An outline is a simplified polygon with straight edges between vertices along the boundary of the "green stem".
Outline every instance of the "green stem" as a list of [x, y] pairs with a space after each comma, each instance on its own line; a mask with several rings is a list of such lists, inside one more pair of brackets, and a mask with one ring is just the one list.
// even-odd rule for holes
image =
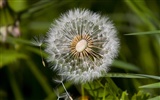
[[105, 99], [106, 93], [106, 85], [105, 83], [103, 94], [103, 100], [107, 100]]
[[82, 83], [81, 88], [82, 97], [84, 97], [84, 85], [83, 87], [84, 83], [83, 85]]
[[18, 86], [14, 75], [12, 71], [10, 71], [12, 70], [8, 68], [8, 73], [10, 81], [10, 84], [14, 94], [15, 98], [15, 100], [23, 100], [23, 97]]

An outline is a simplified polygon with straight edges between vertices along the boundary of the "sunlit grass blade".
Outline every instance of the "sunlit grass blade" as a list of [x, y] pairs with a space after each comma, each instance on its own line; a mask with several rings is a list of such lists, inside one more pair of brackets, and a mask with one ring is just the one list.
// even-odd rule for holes
[[30, 41], [22, 38], [16, 38], [9, 36], [8, 36], [6, 40], [8, 40], [5, 42], [12, 44], [19, 43], [29, 45], [33, 45]]
[[107, 85], [105, 83], [103, 94], [103, 100], [105, 100], [106, 92], [106, 87]]
[[137, 92], [139, 93], [134, 94], [130, 100], [148, 100], [150, 98], [150, 94], [145, 92], [141, 90], [139, 91]]
[[156, 96], [156, 97], [148, 99], [149, 100], [160, 100], [160, 96]]
[[121, 99], [119, 100], [129, 100], [127, 91], [124, 91], [122, 94]]
[[143, 74], [139, 74], [125, 73], [107, 73], [107, 75], [105, 75], [106, 77], [119, 78], [149, 78], [153, 79], [160, 80], [160, 77], [159, 76], [147, 75]]
[[4, 67], [6, 65], [10, 64], [19, 60], [20, 59], [26, 59], [27, 57], [28, 56], [24, 54], [14, 50], [9, 50], [3, 49], [5, 50], [1, 49], [0, 52], [0, 68]]
[[112, 65], [117, 68], [120, 68], [126, 70], [135, 71], [139, 72], [140, 70], [138, 67], [132, 64], [118, 60], [115, 60]]
[[41, 55], [42, 52], [42, 57], [44, 57], [44, 58], [48, 56], [48, 54], [46, 52], [42, 51], [40, 52], [39, 48], [37, 48], [29, 46], [25, 46], [25, 49], [36, 54]]
[[138, 87], [141, 88], [160, 88], [160, 82], [159, 82], [157, 83], [156, 83], [145, 85]]
[[[158, 24], [157, 25], [160, 25], [160, 20], [156, 17], [157, 16], [153, 14], [155, 13], [151, 11], [147, 6], [145, 0], [137, 1], [135, 0], [134, 2], [137, 6], [138, 7], [140, 8], [143, 13], [145, 13], [146, 17], [151, 18], [153, 18], [151, 19], [155, 21], [153, 22]], [[155, 10], [155, 12], [156, 12], [156, 11]], [[159, 26], [159, 27], [160, 27], [160, 26]]]
[[139, 76], [137, 74], [125, 73], [107, 73], [106, 77], [117, 78], [145, 78], [147, 77]]
[[141, 74], [136, 74], [136, 75], [148, 78], [160, 80], [160, 76], [149, 75]]
[[138, 32], [126, 34], [124, 35], [146, 35], [149, 34], [147, 35], [151, 34], [149, 35], [156, 34], [160, 34], [160, 30], [155, 30], [157, 31], [152, 31], [142, 32]]
[[125, 2], [130, 8], [131, 9], [135, 12], [135, 15], [136, 13], [139, 17], [139, 19], [140, 17], [142, 21], [148, 26], [150, 30], [156, 30], [155, 26], [153, 24], [150, 20], [147, 19], [149, 18], [145, 18], [147, 17], [143, 14], [144, 13], [139, 10], [141, 9], [137, 9], [139, 8], [132, 2], [134, 1], [129, 0], [125, 0]]

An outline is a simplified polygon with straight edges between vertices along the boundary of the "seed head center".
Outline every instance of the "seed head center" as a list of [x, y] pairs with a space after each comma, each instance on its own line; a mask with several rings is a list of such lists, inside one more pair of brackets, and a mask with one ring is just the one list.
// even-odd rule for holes
[[77, 52], [81, 52], [87, 48], [87, 46], [88, 42], [84, 39], [80, 40], [76, 45], [76, 48], [75, 48]]

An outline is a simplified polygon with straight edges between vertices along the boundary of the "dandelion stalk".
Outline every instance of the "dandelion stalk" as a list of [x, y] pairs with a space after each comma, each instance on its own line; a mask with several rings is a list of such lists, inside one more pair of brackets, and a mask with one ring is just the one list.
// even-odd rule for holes
[[82, 84], [81, 87], [82, 99], [84, 96], [84, 84]]
[[40, 47], [40, 53], [43, 66], [45, 67], [45, 63], [42, 55], [41, 46]]
[[74, 100], [72, 98], [69, 94], [66, 88], [65, 87], [65, 86], [62, 81], [61, 83], [66, 93], [70, 100]]
[[43, 66], [45, 67], [45, 63], [43, 57], [41, 47], [44, 41], [44, 38], [41, 36], [37, 36], [39, 37], [34, 37], [33, 41], [32, 39], [32, 44], [39, 47], [40, 49], [40, 54]]

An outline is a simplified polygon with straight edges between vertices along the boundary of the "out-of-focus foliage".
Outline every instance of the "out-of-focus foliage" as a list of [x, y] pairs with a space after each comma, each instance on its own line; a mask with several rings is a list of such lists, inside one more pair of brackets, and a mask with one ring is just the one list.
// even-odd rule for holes
[[79, 98], [88, 98], [92, 100], [147, 100], [145, 99], [154, 100], [160, 100], [160, 82], [159, 84], [160, 76], [160, 5], [159, 7], [160, 1], [158, 0], [87, 0], [89, 1], [83, 0], [0, 0], [0, 100], [21, 100], [25, 99], [30, 100], [53, 100], [57, 99], [56, 93], [53, 91], [56, 87], [61, 95], [64, 91], [62, 86], [52, 81], [53, 78], [56, 77], [56, 73], [51, 70], [48, 63], [44, 68], [41, 58], [47, 56], [43, 49], [43, 44], [41, 52], [39, 47], [36, 47], [31, 44], [31, 40], [36, 36], [41, 35], [45, 35], [54, 19], [59, 17], [61, 14], [70, 9], [79, 8], [84, 8], [109, 16], [112, 21], [114, 22], [119, 34], [121, 45], [119, 56], [114, 62], [108, 74], [101, 78], [89, 83], [81, 85], [79, 84], [74, 85], [68, 82], [65, 82], [65, 86], [70, 94], [74, 99]]

